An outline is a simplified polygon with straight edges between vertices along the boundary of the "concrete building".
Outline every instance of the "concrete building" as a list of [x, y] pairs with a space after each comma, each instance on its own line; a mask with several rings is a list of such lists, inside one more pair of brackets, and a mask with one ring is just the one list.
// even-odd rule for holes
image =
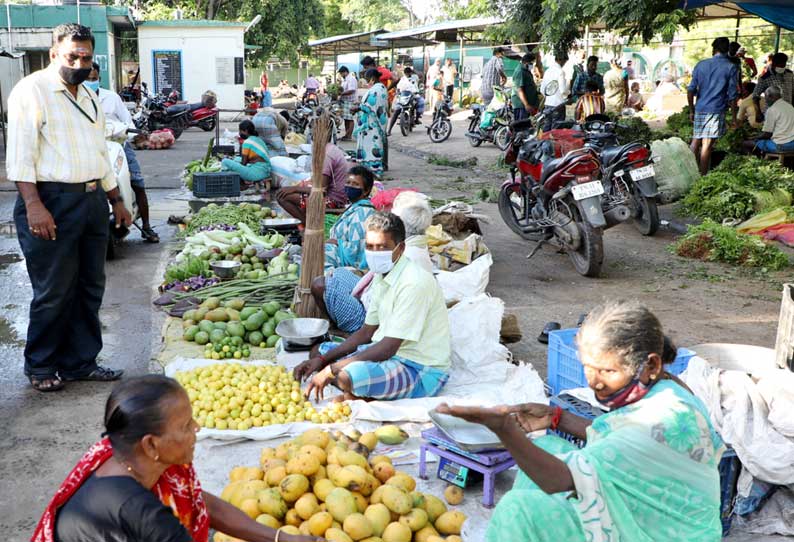
[[121, 75], [120, 56], [121, 43], [118, 37], [122, 30], [134, 30], [135, 24], [129, 9], [125, 7], [81, 4], [79, 8], [75, 5], [62, 5], [12, 4], [0, 9], [0, 48], [14, 54], [23, 53], [19, 58], [0, 58], [0, 86], [3, 92], [3, 105], [6, 106], [8, 93], [19, 80], [33, 72], [49, 65], [49, 50], [51, 46], [53, 28], [61, 24], [78, 22], [91, 28], [96, 39], [95, 58], [101, 68], [102, 87], [118, 90], [126, 83]]
[[150, 92], [178, 90], [182, 99], [191, 102], [199, 101], [203, 92], [212, 89], [218, 96], [218, 106], [222, 109], [242, 109], [244, 105], [245, 75], [244, 58], [244, 35], [247, 23], [206, 20], [169, 20], [165, 21], [145, 21], [138, 24], [138, 47], [141, 81], [148, 83]]

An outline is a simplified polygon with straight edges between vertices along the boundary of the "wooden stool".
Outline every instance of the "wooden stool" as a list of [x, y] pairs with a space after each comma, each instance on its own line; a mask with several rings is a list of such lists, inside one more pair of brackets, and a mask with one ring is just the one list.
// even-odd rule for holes
[[790, 158], [794, 158], [794, 151], [780, 151], [778, 152], [774, 152], [766, 153], [764, 157], [769, 160], [773, 160], [778, 159], [781, 165], [786, 166], [786, 160]]

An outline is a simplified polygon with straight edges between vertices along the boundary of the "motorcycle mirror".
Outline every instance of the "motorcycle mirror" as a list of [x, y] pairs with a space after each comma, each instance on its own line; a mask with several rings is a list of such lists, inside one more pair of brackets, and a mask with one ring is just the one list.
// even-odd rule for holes
[[557, 94], [559, 90], [559, 84], [557, 80], [552, 80], [545, 85], [543, 92], [545, 96], [551, 96]]

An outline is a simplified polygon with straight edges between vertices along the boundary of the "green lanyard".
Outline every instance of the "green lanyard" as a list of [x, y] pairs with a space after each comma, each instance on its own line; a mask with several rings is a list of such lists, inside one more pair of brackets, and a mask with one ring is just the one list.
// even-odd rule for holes
[[97, 118], [92, 119], [89, 114], [85, 112], [82, 108], [75, 100], [67, 90], [66, 93], [67, 98], [78, 111], [88, 120], [95, 125], [98, 118], [98, 110], [96, 104], [92, 99], [90, 100], [95, 112], [95, 117]]

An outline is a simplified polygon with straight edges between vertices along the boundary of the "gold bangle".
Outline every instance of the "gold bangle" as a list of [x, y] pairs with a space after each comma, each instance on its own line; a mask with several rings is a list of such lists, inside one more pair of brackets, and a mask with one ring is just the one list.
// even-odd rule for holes
[[281, 528], [280, 528], [276, 530], [276, 533], [274, 542], [278, 542], [279, 541], [279, 537], [281, 530]]

